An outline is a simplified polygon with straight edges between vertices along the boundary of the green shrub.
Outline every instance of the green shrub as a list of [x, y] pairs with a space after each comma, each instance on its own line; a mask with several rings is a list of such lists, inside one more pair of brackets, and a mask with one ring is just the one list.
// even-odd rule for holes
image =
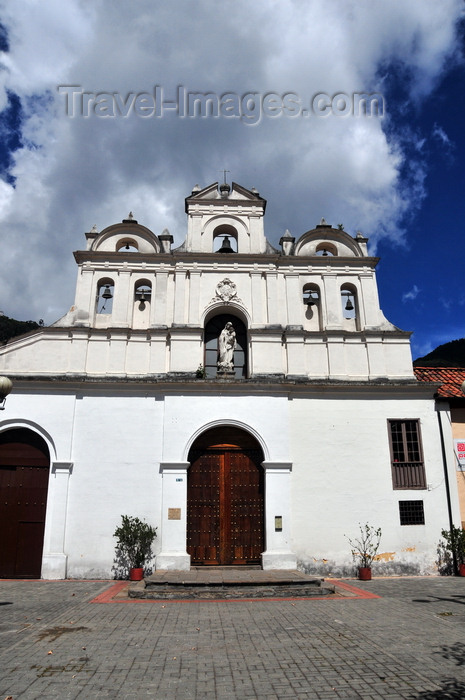
[[117, 539], [116, 547], [121, 557], [126, 560], [129, 568], [141, 568], [151, 558], [152, 554], [151, 546], [156, 535], [156, 529], [145, 522], [136, 517], [122, 515], [122, 522], [121, 526], [116, 528], [114, 535]]

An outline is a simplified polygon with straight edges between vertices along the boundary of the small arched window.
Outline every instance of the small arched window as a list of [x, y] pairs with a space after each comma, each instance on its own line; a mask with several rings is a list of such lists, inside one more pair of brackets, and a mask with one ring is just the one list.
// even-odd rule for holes
[[112, 279], [108, 278], [104, 278], [99, 281], [97, 287], [96, 310], [97, 314], [111, 314], [112, 310], [114, 293], [114, 283]]
[[237, 317], [230, 314], [219, 314], [208, 321], [205, 328], [205, 354], [204, 363], [205, 373], [207, 378], [215, 378], [218, 374], [220, 358], [220, 335], [229, 322], [232, 326], [235, 335], [235, 346], [232, 358], [233, 371], [236, 378], [243, 378], [247, 377], [247, 332], [244, 323]]

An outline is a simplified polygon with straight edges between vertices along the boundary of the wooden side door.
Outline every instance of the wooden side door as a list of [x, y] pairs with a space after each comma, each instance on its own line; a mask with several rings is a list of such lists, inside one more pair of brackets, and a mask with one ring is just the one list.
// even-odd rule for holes
[[191, 453], [191, 465], [188, 472], [187, 521], [187, 551], [191, 556], [191, 564], [220, 565], [220, 477], [222, 453], [217, 451]]
[[39, 446], [27, 444], [21, 441], [29, 431], [10, 431], [16, 434], [9, 443], [5, 437], [0, 448], [0, 578], [40, 578], [41, 570], [46, 507], [49, 475], [49, 458]]
[[261, 563], [261, 554], [264, 550], [264, 474], [261, 465], [261, 452], [254, 450], [232, 451], [226, 453], [229, 464], [228, 469], [229, 499], [230, 517], [229, 515], [230, 531], [227, 545], [228, 549], [226, 556], [231, 564], [240, 564]]
[[188, 476], [187, 527], [187, 550], [191, 557], [192, 564], [223, 565], [259, 563], [261, 553], [264, 548], [264, 518], [263, 471], [260, 464], [262, 458], [260, 450], [243, 450], [230, 446], [216, 447], [191, 454], [191, 465]]

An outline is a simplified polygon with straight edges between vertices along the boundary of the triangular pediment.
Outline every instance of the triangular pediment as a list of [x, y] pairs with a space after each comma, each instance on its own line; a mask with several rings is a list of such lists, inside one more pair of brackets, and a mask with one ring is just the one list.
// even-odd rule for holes
[[220, 197], [218, 189], [218, 182], [215, 182], [204, 188], [196, 190], [196, 188], [194, 188], [191, 195], [185, 199], [189, 200], [206, 200], [217, 199]]
[[227, 196], [223, 197], [220, 191], [221, 184], [216, 182], [202, 189], [195, 187], [190, 196], [186, 198], [186, 204], [199, 203], [210, 203], [214, 201], [243, 201], [251, 203], [258, 203], [265, 208], [266, 204], [266, 200], [259, 195], [258, 192], [250, 190], [234, 182], [232, 183], [231, 188]]

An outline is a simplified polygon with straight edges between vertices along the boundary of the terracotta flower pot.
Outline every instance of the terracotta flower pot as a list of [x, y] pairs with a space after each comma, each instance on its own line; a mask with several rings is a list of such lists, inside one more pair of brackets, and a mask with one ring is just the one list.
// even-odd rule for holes
[[140, 568], [131, 568], [129, 574], [129, 579], [132, 581], [141, 581], [143, 578], [144, 571], [142, 567]]
[[368, 581], [366, 580], [371, 580], [372, 577], [371, 572], [371, 568], [369, 567], [359, 567], [358, 573], [359, 575], [359, 580]]
[[461, 564], [459, 564], [459, 576], [464, 576], [465, 578], [465, 564], [463, 563]]

